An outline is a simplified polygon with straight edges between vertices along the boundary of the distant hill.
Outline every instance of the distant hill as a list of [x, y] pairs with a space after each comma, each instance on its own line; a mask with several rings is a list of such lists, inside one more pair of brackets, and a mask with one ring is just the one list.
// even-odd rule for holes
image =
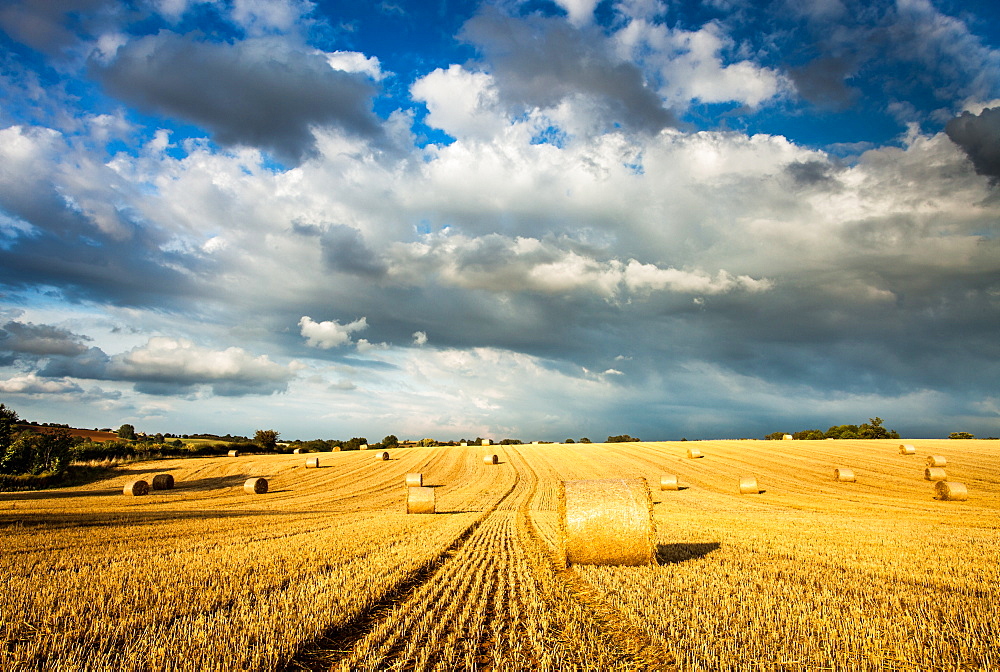
[[31, 430], [39, 433], [61, 429], [66, 429], [72, 436], [79, 436], [93, 442], [104, 442], [118, 439], [116, 432], [101, 431], [73, 428], [65, 428], [25, 424], [19, 424], [16, 431]]

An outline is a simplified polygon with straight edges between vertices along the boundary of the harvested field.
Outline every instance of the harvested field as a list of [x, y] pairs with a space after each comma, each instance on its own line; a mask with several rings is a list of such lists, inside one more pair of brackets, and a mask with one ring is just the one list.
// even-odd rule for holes
[[[975, 440], [908, 440], [919, 454], [946, 457], [949, 479], [967, 486], [967, 501], [941, 501], [912, 460], [900, 459], [897, 441], [698, 441], [709, 460], [687, 459], [690, 442], [506, 446], [502, 465], [485, 466], [479, 447], [400, 448], [373, 469], [371, 454], [351, 451], [318, 454], [325, 468], [304, 470], [300, 455], [191, 458], [132, 464], [88, 486], [36, 492], [0, 493], [0, 570], [8, 588], [0, 594], [0, 669], [411, 669], [668, 670], [811, 669], [1000, 669], [994, 606], [1000, 598], [1000, 543], [995, 528], [1000, 509], [1000, 453], [996, 442]], [[559, 481], [619, 478], [657, 482], [666, 470], [686, 485], [681, 491], [652, 490], [657, 562], [641, 566], [562, 565], [557, 496]], [[435, 491], [437, 515], [407, 515], [405, 478], [418, 472]], [[121, 485], [153, 473], [171, 474], [182, 487], [123, 498]], [[752, 472], [767, 491], [760, 497], [741, 496], [733, 484]], [[845, 463], [865, 477], [845, 488], [830, 475]], [[249, 497], [242, 488], [249, 478], [267, 478], [268, 494]]]

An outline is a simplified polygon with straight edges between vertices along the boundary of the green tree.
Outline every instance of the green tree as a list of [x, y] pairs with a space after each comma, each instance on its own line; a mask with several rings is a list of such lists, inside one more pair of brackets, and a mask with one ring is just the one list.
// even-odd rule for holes
[[865, 439], [882, 439], [899, 438], [899, 434], [882, 426], [883, 420], [878, 417], [873, 418], [869, 418], [869, 422], [859, 426], [858, 431], [858, 438]]
[[131, 424], [125, 423], [120, 426], [117, 431], [117, 436], [122, 439], [129, 440], [133, 440], [136, 438], [135, 427]]
[[824, 431], [817, 429], [805, 430], [793, 433], [792, 436], [794, 440], [821, 440], [825, 438]]
[[780, 431], [774, 432], [764, 436], [764, 440], [782, 440], [784, 436], [785, 432]]
[[253, 442], [264, 450], [271, 451], [276, 450], [279, 433], [274, 430], [256, 430]]
[[0, 459], [0, 473], [13, 474], [36, 474], [49, 473], [60, 474], [64, 472], [69, 463], [74, 440], [67, 429], [59, 429], [38, 433], [31, 431], [20, 432], [9, 444]]
[[398, 438], [394, 435], [391, 434], [384, 437], [381, 444], [383, 448], [392, 448], [398, 446], [399, 442]]
[[973, 434], [967, 432], [961, 431], [963, 432], [953, 432], [949, 434], [948, 439], [971, 439], [975, 438]]
[[14, 437], [14, 433], [18, 419], [18, 414], [12, 409], [7, 407], [2, 403], [0, 403], [0, 456], [4, 455]]
[[569, 438], [564, 441], [565, 444], [573, 444], [576, 442], [571, 438]]
[[638, 442], [642, 439], [632, 437], [627, 434], [622, 434], [624, 435], [610, 436], [607, 437], [607, 443], [624, 442]]

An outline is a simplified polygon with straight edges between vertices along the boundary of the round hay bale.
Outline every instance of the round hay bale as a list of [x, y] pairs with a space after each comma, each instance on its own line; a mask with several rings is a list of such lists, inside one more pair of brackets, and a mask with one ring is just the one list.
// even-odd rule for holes
[[935, 485], [935, 499], [946, 501], [966, 501], [968, 498], [968, 491], [965, 485], [961, 483], [946, 481], [938, 481]]
[[301, 449], [297, 448], [293, 450], [293, 454], [299, 454], [301, 453]]
[[419, 487], [423, 486], [423, 480], [422, 473], [408, 473], [405, 477], [405, 485], [408, 487]]
[[152, 490], [165, 490], [174, 488], [174, 477], [170, 474], [165, 473], [154, 475], [151, 482], [151, 486]]
[[338, 452], [342, 451], [341, 446], [335, 446], [331, 448], [330, 447], [330, 452]]
[[268, 492], [268, 482], [265, 478], [261, 478], [251, 478], [246, 481], [244, 485], [244, 491], [248, 494], [263, 494]]
[[687, 458], [700, 458], [705, 457], [700, 450], [695, 448], [688, 448], [687, 453]]
[[916, 450], [914, 446], [909, 444], [901, 444], [899, 447], [899, 453], [902, 455], [911, 455], [916, 454]]
[[499, 463], [499, 458], [497, 454], [489, 454], [484, 456], [483, 460], [484, 464], [491, 465], [495, 465]]
[[150, 487], [148, 482], [144, 480], [136, 480], [128, 482], [124, 485], [123, 492], [124, 495], [133, 496], [141, 496], [146, 495], [150, 492]]
[[359, 446], [359, 450], [368, 450], [369, 448], [369, 444], [362, 444]]
[[675, 491], [679, 490], [678, 477], [675, 475], [661, 475], [660, 480], [660, 491]]
[[924, 476], [925, 480], [932, 481], [947, 481], [947, 476], [946, 471], [940, 467], [928, 467], [925, 469]]
[[760, 494], [760, 489], [755, 477], [741, 477], [739, 484], [739, 490], [740, 494]]
[[853, 470], [846, 468], [836, 468], [834, 471], [834, 479], [839, 482], [856, 482], [856, 478]]
[[320, 462], [318, 457], [314, 457], [306, 460], [305, 465], [306, 468], [319, 468]]
[[407, 487], [407, 514], [434, 514], [436, 509], [435, 488], [427, 487]]
[[941, 456], [930, 456], [926, 458], [926, 462], [927, 466], [932, 467], [943, 467], [947, 466], [947, 461], [945, 457]]
[[790, 434], [783, 434], [782, 439], [785, 440], [793, 440], [793, 436]]
[[561, 481], [559, 488], [559, 519], [563, 554], [566, 564], [621, 565], [646, 565], [655, 561], [655, 529], [653, 520], [651, 495], [646, 478]]
[[376, 459], [379, 460], [383, 461], [387, 461], [390, 459], [388, 451], [381, 451], [377, 453], [376, 454]]
[[237, 450], [231, 450], [227, 453], [229, 457], [239, 457], [241, 453]]

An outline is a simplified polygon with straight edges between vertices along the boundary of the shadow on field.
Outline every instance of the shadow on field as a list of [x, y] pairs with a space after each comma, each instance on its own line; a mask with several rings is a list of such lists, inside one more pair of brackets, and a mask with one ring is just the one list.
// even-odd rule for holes
[[710, 542], [706, 543], [683, 543], [657, 544], [657, 560], [659, 564], [674, 564], [694, 559], [701, 558], [720, 548], [720, 543], [716, 542]]
[[[196, 520], [214, 521], [276, 515], [272, 512], [262, 511], [214, 511], [198, 510], [182, 511], [157, 509], [158, 510], [126, 510], [111, 512], [67, 513], [69, 512], [47, 513], [29, 512], [22, 517], [17, 511], [0, 511], [0, 529], [11, 526], [30, 529], [54, 530], [73, 528], [100, 528], [107, 527], [116, 528], [148, 525], [165, 521]], [[287, 512], [281, 515], [302, 515], [303, 512]]]

